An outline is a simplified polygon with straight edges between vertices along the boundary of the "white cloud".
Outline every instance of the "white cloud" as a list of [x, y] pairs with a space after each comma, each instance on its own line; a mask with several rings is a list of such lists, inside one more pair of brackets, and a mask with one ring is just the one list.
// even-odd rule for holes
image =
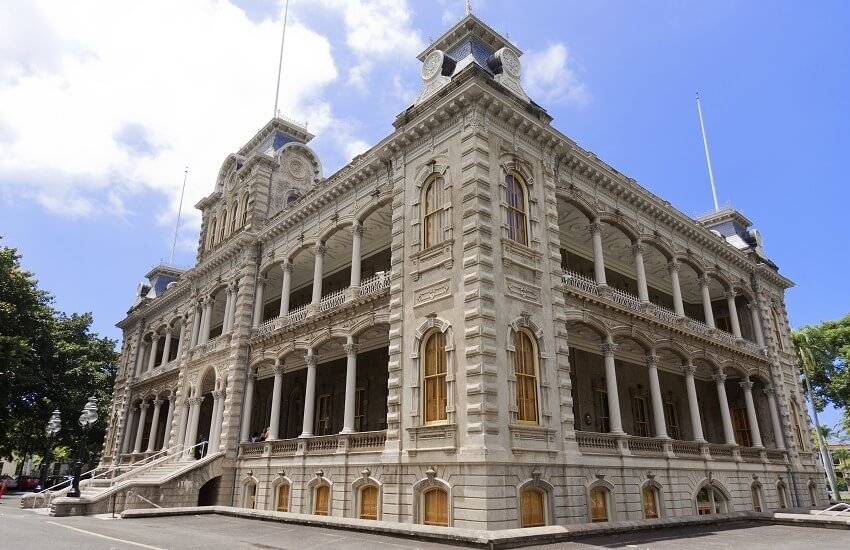
[[[222, 0], [122, 2], [116, 1], [34, 2], [23, 0], [0, 3], [0, 156], [0, 184], [3, 196], [37, 201], [50, 211], [70, 216], [114, 215], [126, 219], [133, 214], [135, 201], [153, 193], [164, 193], [169, 199], [168, 211], [157, 216], [162, 222], [173, 223], [185, 166], [190, 169], [184, 205], [184, 222], [196, 226], [195, 201], [211, 192], [222, 161], [258, 130], [272, 115], [282, 12], [275, 21], [252, 22], [240, 9]], [[317, 134], [334, 122], [329, 105], [321, 98], [324, 87], [338, 76], [328, 39], [302, 25], [290, 8], [284, 68], [280, 110], [298, 120], [309, 120], [310, 131]]]
[[568, 103], [582, 105], [586, 103], [589, 97], [584, 84], [580, 81], [569, 63], [569, 54], [565, 45], [561, 43], [554, 43], [544, 50], [539, 52], [527, 52], [522, 58], [524, 87], [532, 98], [538, 101]]

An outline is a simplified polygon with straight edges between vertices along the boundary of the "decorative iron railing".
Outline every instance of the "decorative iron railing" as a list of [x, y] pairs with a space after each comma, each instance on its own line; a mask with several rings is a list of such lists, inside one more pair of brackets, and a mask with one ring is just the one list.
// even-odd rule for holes
[[345, 301], [346, 293], [346, 289], [341, 289], [324, 296], [323, 296], [320, 302], [320, 310], [323, 312], [342, 306]]
[[389, 275], [385, 272], [382, 271], [377, 273], [373, 276], [361, 282], [359, 296], [367, 296], [385, 289], [388, 289], [390, 285], [390, 280]]

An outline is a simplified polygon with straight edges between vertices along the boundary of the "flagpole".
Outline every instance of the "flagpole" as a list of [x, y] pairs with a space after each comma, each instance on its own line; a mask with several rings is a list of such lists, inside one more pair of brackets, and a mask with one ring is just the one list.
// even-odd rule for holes
[[699, 94], [697, 91], [696, 98], [701, 130], [702, 135], [710, 182], [714, 205], [715, 212], [719, 211], [719, 207], [716, 190], [712, 167], [710, 157], [706, 134], [704, 126], [703, 116], [701, 108], [701, 103]]
[[284, 48], [286, 25], [288, 13], [288, 8], [289, 0], [286, 0], [282, 34], [279, 58], [275, 101], [273, 118], [278, 116], [278, 105], [280, 86], [282, 67], [282, 61]]
[[178, 210], [177, 222], [176, 224], [175, 231], [169, 264], [169, 265], [173, 265], [173, 261], [176, 247], [176, 243], [178, 235], [183, 202], [188, 171], [188, 167], [186, 167], [184, 173], [184, 177]]

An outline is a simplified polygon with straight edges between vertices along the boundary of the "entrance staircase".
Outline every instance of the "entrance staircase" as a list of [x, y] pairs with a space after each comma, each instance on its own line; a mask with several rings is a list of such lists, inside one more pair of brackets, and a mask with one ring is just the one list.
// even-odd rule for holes
[[114, 467], [98, 473], [94, 470], [85, 474], [94, 474], [92, 478], [80, 480], [80, 497], [68, 497], [71, 487], [67, 486], [52, 487], [31, 495], [26, 495], [21, 502], [21, 508], [40, 510], [56, 516], [83, 515], [113, 512], [117, 513], [130, 508], [185, 506], [197, 505], [198, 491], [206, 481], [221, 474], [222, 453], [211, 453], [196, 461], [194, 457], [197, 445], [184, 450], [179, 446], [159, 452], [133, 464]]

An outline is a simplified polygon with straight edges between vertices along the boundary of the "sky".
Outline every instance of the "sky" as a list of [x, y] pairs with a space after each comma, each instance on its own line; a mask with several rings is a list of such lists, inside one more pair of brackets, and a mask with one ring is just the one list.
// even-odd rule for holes
[[[553, 125], [623, 173], [693, 217], [713, 209], [694, 95], [700, 92], [720, 204], [741, 210], [763, 234], [766, 251], [796, 285], [786, 293], [792, 327], [850, 314], [850, 294], [846, 281], [850, 263], [847, 223], [850, 187], [844, 166], [850, 154], [850, 32], [850, 4], [839, 0], [811, 2], [776, 1], [472, 0], [473, 12], [520, 48], [525, 90], [554, 117]], [[169, 261], [184, 173], [188, 166], [186, 195], [173, 263], [187, 267], [195, 262], [200, 216], [192, 205], [211, 192], [222, 161], [254, 135], [273, 115], [284, 2], [259, 0], [63, 1], [6, 0], [0, 4], [0, 241], [21, 251], [24, 263], [65, 312], [93, 312], [96, 332], [120, 339], [116, 323], [127, 313], [138, 284], [155, 264]], [[327, 176], [391, 132], [393, 119], [417, 96], [421, 82], [416, 55], [464, 15], [465, 0], [290, 0], [279, 106], [281, 114], [307, 125]], [[834, 425], [839, 415], [830, 409], [824, 422]]]

